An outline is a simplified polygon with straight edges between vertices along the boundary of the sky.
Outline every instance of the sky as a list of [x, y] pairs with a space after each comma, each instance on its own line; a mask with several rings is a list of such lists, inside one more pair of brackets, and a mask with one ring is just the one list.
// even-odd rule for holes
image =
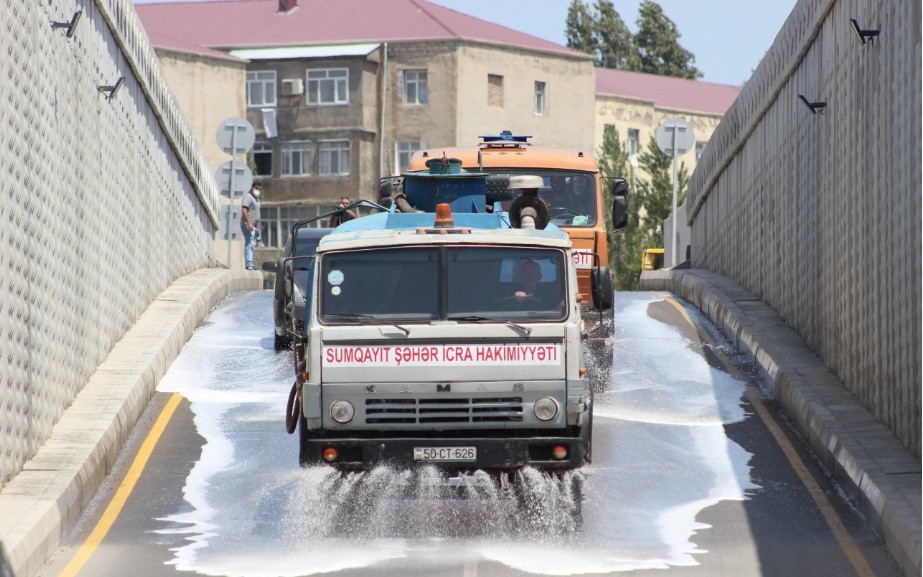
[[[657, 0], [667, 17], [675, 23], [680, 35], [679, 43], [696, 57], [694, 65], [703, 73], [703, 81], [722, 84], [741, 85], [748, 79], [771, 44], [798, 0]], [[443, 6], [563, 45], [567, 44], [564, 34], [566, 16], [570, 0], [429, 0]], [[631, 30], [635, 32], [639, 0], [612, 0], [617, 11]], [[135, 3], [163, 2], [176, 0], [135, 0]], [[589, 5], [595, 4], [595, 0], [583, 0]]]
[[[695, 65], [703, 74], [703, 81], [741, 86], [750, 76], [772, 43], [797, 1], [794, 0], [656, 0], [668, 18], [676, 24], [680, 36], [679, 43], [695, 55]], [[569, 0], [430, 0], [434, 3], [564, 45], [566, 44], [564, 32]], [[640, 0], [611, 0], [623, 20], [633, 32], [637, 29], [636, 22]], [[588, 5], [596, 4], [594, 0], [583, 0]]]

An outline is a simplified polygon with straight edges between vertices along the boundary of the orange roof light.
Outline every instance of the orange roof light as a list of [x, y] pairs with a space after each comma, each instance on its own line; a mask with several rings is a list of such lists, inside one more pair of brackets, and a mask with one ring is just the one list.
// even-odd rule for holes
[[446, 203], [441, 203], [436, 206], [436, 214], [434, 226], [436, 228], [452, 228], [455, 226], [450, 204]]

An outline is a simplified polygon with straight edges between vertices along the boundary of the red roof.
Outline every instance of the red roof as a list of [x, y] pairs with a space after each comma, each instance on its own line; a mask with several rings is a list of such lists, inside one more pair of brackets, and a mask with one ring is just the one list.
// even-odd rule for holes
[[158, 47], [158, 40], [169, 37], [205, 47], [222, 49], [372, 42], [392, 42], [422, 40], [464, 39], [585, 58], [590, 56], [555, 43], [492, 23], [422, 0], [298, 0], [298, 7], [280, 14], [277, 0], [202, 1], [176, 2], [153, 4], [136, 4], [135, 8], [153, 43]]
[[671, 77], [601, 68], [596, 68], [596, 94], [650, 102], [659, 108], [717, 115], [723, 115], [741, 92], [740, 87]]
[[159, 49], [163, 49], [178, 52], [192, 54], [231, 61], [244, 62], [248, 61], [230, 55], [227, 53], [211, 49], [164, 34], [151, 30], [147, 30], [148, 36], [152, 45]]

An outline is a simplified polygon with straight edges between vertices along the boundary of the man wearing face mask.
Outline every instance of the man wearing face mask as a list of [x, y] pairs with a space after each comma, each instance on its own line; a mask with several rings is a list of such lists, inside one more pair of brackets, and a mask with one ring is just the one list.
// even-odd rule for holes
[[244, 239], [244, 254], [245, 266], [247, 270], [254, 270], [253, 261], [253, 253], [259, 238], [260, 204], [259, 200], [262, 190], [262, 182], [255, 182], [252, 186], [249, 192], [244, 195], [241, 206], [241, 228]]

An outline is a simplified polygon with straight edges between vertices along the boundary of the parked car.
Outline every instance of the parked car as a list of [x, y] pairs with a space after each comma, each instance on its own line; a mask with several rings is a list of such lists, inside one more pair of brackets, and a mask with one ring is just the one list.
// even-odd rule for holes
[[[307, 288], [309, 259], [287, 260], [291, 257], [312, 257], [315, 253], [320, 240], [334, 229], [328, 228], [302, 228], [298, 230], [297, 254], [292, 254], [292, 241], [291, 236], [284, 247], [282, 257], [277, 261], [266, 261], [262, 263], [262, 270], [276, 273], [274, 286], [273, 309], [275, 340], [275, 349], [280, 350], [290, 347], [294, 336], [302, 334], [305, 310], [305, 296]], [[289, 299], [289, 287], [293, 287], [292, 299]]]

